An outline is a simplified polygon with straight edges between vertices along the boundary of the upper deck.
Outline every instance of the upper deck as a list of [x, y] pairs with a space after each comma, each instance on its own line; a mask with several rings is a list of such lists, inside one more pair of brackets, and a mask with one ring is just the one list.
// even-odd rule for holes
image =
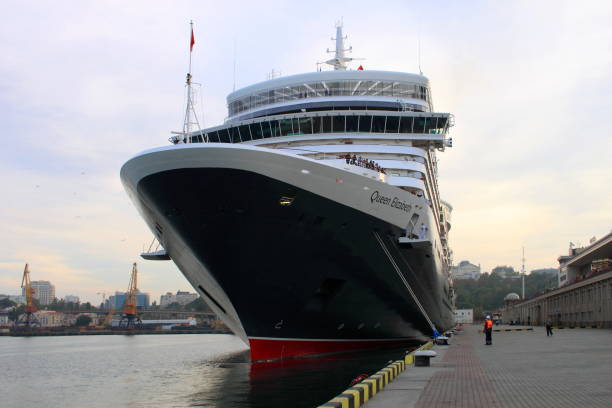
[[246, 87], [229, 94], [227, 98], [229, 121], [239, 120], [272, 114], [287, 113], [293, 111], [328, 108], [333, 109], [361, 106], [372, 108], [397, 108], [399, 104], [412, 111], [431, 112], [431, 104], [428, 79], [421, 75], [390, 71], [342, 70], [334, 71], [322, 71], [276, 78]]

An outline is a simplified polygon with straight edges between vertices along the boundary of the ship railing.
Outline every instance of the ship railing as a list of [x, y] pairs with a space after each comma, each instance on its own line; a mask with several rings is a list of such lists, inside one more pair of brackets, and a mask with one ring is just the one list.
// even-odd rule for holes
[[[312, 154], [323, 155], [319, 157], [313, 157], [314, 160], [324, 160], [327, 162], [333, 162], [338, 164], [345, 170], [378, 180], [386, 182], [386, 173], [384, 168], [380, 167], [380, 171], [355, 163], [351, 163], [347, 166], [343, 165], [346, 161], [346, 155], [335, 153], [332, 154], [314, 150], [298, 148], [290, 148], [284, 147], [283, 150], [293, 150]], [[368, 170], [365, 172], [362, 170]]]

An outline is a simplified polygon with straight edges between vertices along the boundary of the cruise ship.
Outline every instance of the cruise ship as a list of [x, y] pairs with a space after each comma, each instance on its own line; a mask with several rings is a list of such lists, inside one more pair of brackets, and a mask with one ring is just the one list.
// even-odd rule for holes
[[163, 249], [143, 256], [148, 259], [171, 259], [210, 307], [235, 334], [249, 346], [252, 360], [282, 359], [414, 343], [453, 327], [453, 289], [449, 273], [452, 253], [448, 246], [451, 206], [439, 198], [437, 155], [453, 144], [447, 133], [454, 123], [451, 113], [434, 112], [429, 80], [421, 74], [350, 68], [341, 25], [336, 25], [336, 53], [327, 63], [331, 69], [274, 78], [232, 92], [227, 96], [228, 118], [220, 126], [184, 131], [171, 138], [169, 145], [140, 153], [122, 165], [121, 178], [126, 191]]

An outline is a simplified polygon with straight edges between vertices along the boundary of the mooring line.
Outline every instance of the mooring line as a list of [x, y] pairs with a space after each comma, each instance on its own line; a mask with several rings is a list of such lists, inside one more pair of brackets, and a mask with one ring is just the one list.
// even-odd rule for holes
[[418, 307], [430, 326], [434, 334], [437, 333], [435, 326], [429, 317], [424, 308], [421, 304], [416, 295], [409, 284], [406, 279], [401, 272], [401, 271], [380, 237], [378, 232], [374, 231], [373, 233], [395, 270], [398, 275], [413, 298]]

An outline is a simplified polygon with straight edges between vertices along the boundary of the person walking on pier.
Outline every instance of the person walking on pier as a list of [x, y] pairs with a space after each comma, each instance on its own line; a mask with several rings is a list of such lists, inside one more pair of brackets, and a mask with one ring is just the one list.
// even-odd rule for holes
[[493, 323], [490, 316], [488, 314], [484, 323], [484, 329], [485, 335], [486, 345], [492, 345], [492, 337]]
[[547, 320], [545, 325], [546, 329], [547, 337], [553, 335], [552, 326], [552, 324], [550, 320]]

